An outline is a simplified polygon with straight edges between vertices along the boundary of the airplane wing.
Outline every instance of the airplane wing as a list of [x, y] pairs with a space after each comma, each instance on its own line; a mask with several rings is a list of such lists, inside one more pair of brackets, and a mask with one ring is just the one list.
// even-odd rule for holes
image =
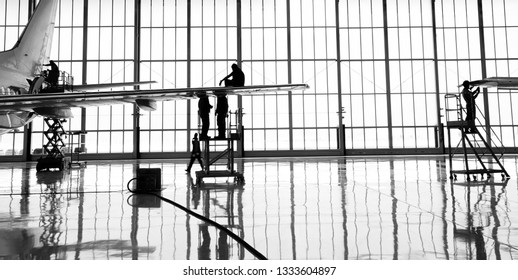
[[73, 90], [74, 91], [85, 91], [96, 90], [106, 88], [110, 88], [123, 87], [141, 85], [147, 84], [156, 83], [156, 81], [145, 81], [141, 82], [133, 82], [113, 83], [92, 84], [77, 85], [73, 85], [71, 86]]
[[193, 88], [158, 89], [94, 92], [73, 92], [25, 95], [5, 95], [0, 97], [0, 111], [23, 111], [36, 112], [42, 114], [36, 109], [41, 108], [50, 109], [97, 106], [130, 103], [137, 104], [141, 109], [149, 111], [156, 110], [156, 101], [162, 101], [197, 98], [197, 94], [204, 93], [210, 96], [216, 96], [221, 94], [234, 95], [242, 95], [267, 94], [282, 91], [304, 90], [310, 87], [306, 84], [286, 84], [281, 85], [246, 86], [242, 87], [215, 87]]
[[514, 90], [518, 90], [518, 77], [490, 77], [492, 78], [481, 79], [483, 80], [470, 81], [471, 86], [487, 88], [495, 87], [499, 89]]

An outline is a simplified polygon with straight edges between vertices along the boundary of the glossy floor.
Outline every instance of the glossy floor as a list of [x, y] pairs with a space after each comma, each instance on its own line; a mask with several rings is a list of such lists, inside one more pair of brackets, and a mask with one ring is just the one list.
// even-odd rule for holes
[[415, 157], [372, 157], [278, 158], [236, 159], [236, 170], [244, 174], [244, 186], [225, 178], [205, 178], [203, 186], [195, 186], [196, 180], [184, 172], [187, 160], [102, 161], [97, 163], [89, 162], [87, 168], [58, 172], [35, 172], [35, 163], [0, 163], [0, 259], [167, 259], [255, 259], [244, 245], [218, 229], [174, 206], [151, 196], [133, 195], [126, 188], [126, 183], [136, 176], [136, 168], [161, 168], [163, 189], [161, 195], [225, 226], [269, 259], [388, 259], [518, 259], [518, 205], [517, 176], [518, 156], [505, 156], [504, 164], [512, 178], [502, 183], [499, 173], [492, 181], [479, 181], [468, 183], [462, 178], [455, 182], [450, 181], [446, 157], [440, 156]]

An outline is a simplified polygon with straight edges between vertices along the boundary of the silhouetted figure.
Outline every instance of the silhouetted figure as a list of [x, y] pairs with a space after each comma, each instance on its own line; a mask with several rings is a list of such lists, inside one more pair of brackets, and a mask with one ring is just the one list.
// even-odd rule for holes
[[215, 113], [217, 116], [218, 135], [217, 138], [222, 139], [226, 138], [226, 119], [228, 111], [228, 102], [227, 98], [225, 94], [222, 94], [217, 97], [217, 107], [215, 111]]
[[[237, 64], [232, 64], [231, 69], [232, 67], [232, 72], [229, 74], [219, 82], [219, 86], [224, 80], [225, 84], [225, 87], [240, 87], [244, 86], [245, 80], [245, 76], [241, 69], [239, 68]], [[228, 79], [232, 76], [232, 80]]]
[[53, 87], [57, 86], [58, 82], [59, 74], [59, 68], [56, 63], [52, 60], [51, 61], [50, 59], [49, 64], [45, 64], [44, 66], [50, 66], [51, 68], [48, 72], [48, 74], [46, 78], [46, 81]]
[[467, 132], [476, 132], [475, 122], [476, 118], [476, 109], [475, 100], [478, 95], [481, 89], [477, 87], [477, 89], [473, 91], [471, 91], [472, 86], [471, 88], [469, 82], [467, 80], [463, 82], [463, 86], [462, 95], [466, 103], [466, 117], [465, 121], [466, 121], [469, 127], [466, 131]]
[[198, 95], [199, 99], [198, 106], [198, 112], [202, 122], [202, 128], [200, 136], [200, 140], [204, 140], [210, 138], [207, 134], [209, 129], [210, 123], [210, 119], [209, 117], [211, 108], [213, 107], [210, 103], [208, 97], [205, 93], [201, 93], [199, 94]]
[[191, 168], [195, 160], [198, 160], [199, 163], [202, 169], [203, 169], [203, 163], [201, 159], [201, 154], [200, 143], [198, 139], [198, 135], [196, 132], [192, 140], [192, 147], [190, 161], [186, 170], [188, 172], [192, 171], [191, 170]]

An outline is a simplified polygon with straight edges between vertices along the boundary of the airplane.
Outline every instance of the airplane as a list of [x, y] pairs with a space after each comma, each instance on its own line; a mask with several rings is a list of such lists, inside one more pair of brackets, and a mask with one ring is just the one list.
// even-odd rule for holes
[[[487, 88], [496, 87], [497, 89], [508, 90], [518, 90], [518, 77], [493, 77], [489, 78], [479, 80], [471, 81], [470, 82], [470, 86], [477, 87]], [[459, 85], [460, 88], [463, 85]]]
[[48, 63], [58, 0], [40, 0], [35, 10], [19, 39], [11, 50], [0, 52], [0, 135], [24, 126], [31, 122], [37, 116], [55, 119], [67, 119], [73, 117], [71, 108], [129, 103], [136, 104], [141, 110], [152, 111], [157, 108], [157, 102], [162, 101], [197, 98], [199, 94], [205, 93], [210, 96], [216, 96], [220, 94], [237, 95], [267, 94], [272, 92], [302, 90], [309, 88], [307, 84], [262, 85], [258, 86], [228, 87], [213, 87], [131, 90], [87, 92], [92, 89], [106, 87], [132, 86], [152, 83], [152, 81], [140, 82], [88, 85], [75, 85], [69, 86], [65, 84], [58, 91], [48, 87], [42, 88], [46, 83], [45, 76], [41, 74], [42, 66]]

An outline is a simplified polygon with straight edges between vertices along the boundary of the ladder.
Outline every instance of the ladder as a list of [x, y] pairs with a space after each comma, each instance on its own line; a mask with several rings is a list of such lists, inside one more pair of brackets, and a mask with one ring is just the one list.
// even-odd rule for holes
[[[467, 181], [471, 180], [470, 174], [473, 176], [473, 180], [477, 180], [476, 174], [480, 174], [483, 181], [485, 173], [488, 179], [491, 178], [491, 174], [498, 173], [502, 173], [502, 181], [510, 177], [508, 173], [501, 162], [502, 158], [505, 153], [505, 148], [495, 132], [491, 127], [487, 132], [485, 126], [478, 117], [475, 120], [476, 129], [473, 131], [468, 131], [469, 123], [464, 120], [465, 108], [462, 107], [460, 94], [446, 94], [445, 98], [448, 135], [450, 174], [450, 179], [457, 179], [457, 174], [465, 174]], [[452, 146], [452, 129], [460, 131], [460, 138], [456, 147]], [[478, 112], [477, 116], [482, 116], [483, 121], [485, 118], [480, 109], [476, 106]], [[458, 162], [462, 163], [460, 168]]]

